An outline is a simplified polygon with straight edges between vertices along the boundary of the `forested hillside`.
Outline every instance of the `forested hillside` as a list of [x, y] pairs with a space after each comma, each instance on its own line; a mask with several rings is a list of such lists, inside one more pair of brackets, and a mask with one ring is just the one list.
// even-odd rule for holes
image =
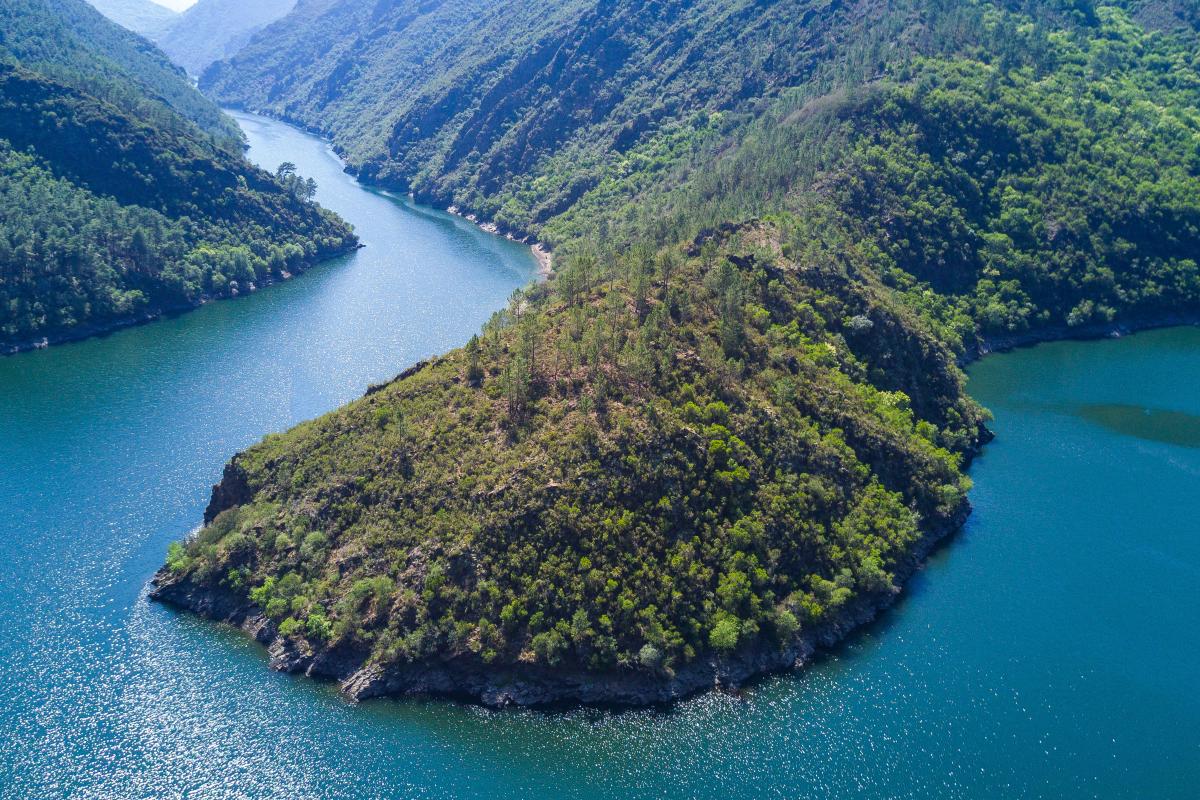
[[[237, 293], [355, 245], [350, 227], [275, 177], [249, 165], [234, 147], [232, 123], [189, 87], [149, 44], [116, 26], [79, 0], [21, 0], [5, 5], [0, 86], [0, 349], [22, 347], [41, 339], [67, 338], [200, 303], [205, 297]], [[199, 129], [194, 122], [206, 122], [217, 138]], [[149, 87], [164, 88], [171, 102]], [[140, 62], [127, 48], [145, 54]]]
[[144, 39], [115, 24], [82, 0], [8, 0], [0, 6], [0, 52], [30, 69], [84, 91], [156, 126], [181, 129], [184, 118], [232, 148], [242, 143], [235, 125], [211, 102], [193, 89], [184, 73]]
[[[963, 40], [985, 33], [988, 47], [1003, 46], [996, 31], [982, 32], [978, 6], [943, 2], [856, 0], [773, 0], [769, 2], [560, 2], [536, 6], [504, 0], [460, 0], [438, 3], [399, 2], [376, 6], [329, 0], [304, 1], [285, 22], [260, 35], [232, 60], [215, 66], [202, 78], [202, 88], [226, 102], [269, 113], [327, 133], [352, 167], [369, 180], [497, 221], [503, 229], [561, 239], [543, 225], [630, 164], [627, 154], [640, 144], [638, 161], [673, 166], [690, 147], [736, 141], [742, 126], [781, 99], [800, 102], [864, 83], [917, 56], [956, 52]], [[1194, 2], [1127, 3], [1134, 14], [1164, 28], [1187, 23]], [[1042, 18], [1064, 21], [1095, 17], [1089, 3], [1057, 2], [1007, 3]]]
[[[157, 596], [253, 628], [281, 668], [335, 676], [354, 697], [428, 689], [502, 703], [574, 699], [647, 703], [796, 662], [888, 603], [931, 544], [959, 526], [967, 513], [965, 465], [986, 437], [984, 413], [965, 395], [958, 363], [990, 338], [1049, 335], [1200, 313], [1200, 61], [1195, 3], [1054, 1], [966, 2], [551, 3], [532, 14], [513, 2], [359, 5], [309, 1], [204, 81], [219, 96], [325, 128], [367, 178], [476, 213], [555, 245], [555, 277], [521, 294], [467, 347], [422, 365], [344, 409], [263, 442], [229, 464], [198, 536], [172, 548]], [[312, 41], [307, 62], [266, 61], [268, 42]], [[387, 103], [370, 99], [386, 83]]]
[[728, 108], [808, 80], [824, 56], [840, 51], [840, 40], [854, 36], [854, 47], [881, 47], [892, 27], [885, 2], [810, 0], [668, 2], [565, 2], [530, 4], [506, 0], [457, 0], [442, 3], [400, 2], [378, 5], [309, 0], [285, 22], [260, 35], [231, 61], [217, 65], [202, 78], [202, 87], [224, 101], [268, 111], [329, 133], [353, 167], [382, 184], [417, 191], [417, 196], [491, 214], [545, 173], [550, 156], [569, 153], [573, 185], [538, 191], [542, 218], [569, 203], [607, 161], [630, 147], [651, 130], [704, 109]]
[[187, 69], [190, 73], [198, 75], [213, 62], [234, 55], [246, 44], [254, 33], [288, 13], [296, 5], [296, 0], [256, 0], [249, 2], [242, 0], [199, 0], [180, 16], [179, 20], [157, 40], [160, 46], [174, 61]]

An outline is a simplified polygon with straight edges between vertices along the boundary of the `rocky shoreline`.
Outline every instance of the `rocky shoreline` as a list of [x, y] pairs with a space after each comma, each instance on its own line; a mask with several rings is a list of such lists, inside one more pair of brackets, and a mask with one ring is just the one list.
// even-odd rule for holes
[[970, 347], [960, 360], [960, 366], [964, 366], [992, 353], [999, 353], [1043, 343], [1068, 340], [1090, 340], [1121, 337], [1142, 331], [1181, 326], [1200, 326], [1200, 312], [1185, 313], [1178, 312], [1159, 316], [1124, 318], [1110, 322], [1098, 323], [1074, 327], [1058, 326], [1042, 328], [1006, 335], [987, 337]]
[[543, 244], [527, 236], [522, 238], [509, 231], [503, 231], [495, 222], [481, 221], [475, 213], [465, 212], [453, 205], [445, 209], [447, 213], [463, 218], [490, 234], [503, 237], [511, 241], [529, 245], [538, 264], [537, 277], [539, 281], [548, 280], [553, 273], [553, 257], [551, 251]]
[[[509, 706], [532, 707], [572, 706], [631, 707], [665, 704], [711, 689], [733, 691], [767, 675], [793, 670], [809, 663], [819, 652], [832, 647], [891, 607], [901, 596], [904, 590], [858, 598], [833, 621], [803, 633], [784, 648], [762, 643], [726, 657], [709, 656], [685, 665], [671, 674], [632, 669], [601, 673], [568, 667], [554, 669], [539, 665], [507, 665], [497, 668], [463, 658], [382, 667], [368, 662], [368, 653], [344, 647], [313, 652], [278, 634], [277, 626], [252, 602], [220, 587], [198, 585], [189, 578], [178, 578], [164, 566], [151, 581], [150, 599], [238, 628], [265, 647], [272, 670], [338, 682], [341, 694], [354, 703], [375, 698], [420, 695], [462, 700], [496, 708]], [[960, 530], [971, 510], [967, 505], [957, 518], [935, 530], [928, 531], [896, 575], [897, 586], [903, 587], [934, 549]], [[228, 466], [222, 482], [213, 487], [213, 500], [205, 514], [206, 521], [243, 494]]]

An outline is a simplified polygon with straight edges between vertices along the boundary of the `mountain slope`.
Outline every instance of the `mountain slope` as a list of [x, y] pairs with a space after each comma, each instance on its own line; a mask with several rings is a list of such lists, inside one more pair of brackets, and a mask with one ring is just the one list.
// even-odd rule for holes
[[128, 29], [153, 40], [167, 32], [181, 18], [178, 13], [150, 0], [89, 0], [90, 4], [111, 20]]
[[[535, 5], [506, 0], [458, 0], [441, 3], [399, 2], [373, 5], [316, 0], [302, 4], [288, 20], [255, 40], [228, 63], [215, 65], [202, 79], [201, 87], [224, 101], [266, 111], [327, 132], [350, 163], [366, 178], [394, 188], [415, 190], [418, 197], [495, 217], [508, 227], [525, 231], [570, 203], [606, 165], [650, 130], [703, 109], [722, 110], [806, 79], [846, 35], [872, 48], [906, 21], [876, 0], [791, 0], [683, 3], [569, 2]], [[548, 158], [570, 151], [573, 177], [536, 209], [522, 208], [535, 180], [547, 177]], [[870, 37], [860, 29], [878, 27]]]
[[190, 73], [198, 75], [213, 62], [234, 55], [256, 32], [287, 14], [296, 5], [296, 0], [258, 0], [248, 3], [241, 0], [200, 0], [183, 12], [179, 20], [157, 40], [160, 46], [174, 61], [187, 69]]
[[[239, 59], [210, 71], [207, 81], [247, 104], [302, 119], [324, 108], [365, 175], [461, 203], [518, 231], [532, 231], [556, 244], [556, 275], [519, 295], [467, 347], [417, 367], [338, 412], [267, 439], [228, 464], [203, 529], [173, 549], [157, 579], [156, 597], [244, 626], [269, 646], [273, 665], [341, 680], [355, 698], [426, 690], [495, 704], [571, 701], [648, 703], [800, 662], [892, 601], [932, 543], [956, 529], [969, 511], [965, 466], [988, 436], [956, 364], [994, 342], [1109, 330], [1200, 314], [1200, 45], [1184, 3], [978, 2], [805, 4], [557, 3], [542, 8], [539, 21], [504, 3], [493, 5], [513, 35], [490, 43], [496, 59], [483, 66], [468, 40], [503, 23], [459, 17], [468, 4], [378, 5], [381, 32], [391, 8], [449, 38], [401, 44], [335, 43], [324, 97], [316, 89], [325, 64], [271, 76]], [[373, 139], [349, 121], [358, 89], [392, 69], [397, 89], [383, 137]], [[350, 14], [349, 3], [306, 3], [316, 20]]]
[[[347, 225], [205, 133], [161, 100], [143, 95], [143, 84], [124, 80], [123, 68], [112, 67], [106, 50], [91, 49], [93, 40], [125, 46], [127, 34], [80, 2], [30, 0], [11, 19], [21, 24], [6, 27], [0, 66], [0, 350], [12, 350], [41, 341], [68, 339], [201, 303], [205, 298], [235, 293], [354, 246], [355, 240]], [[19, 35], [69, 30], [59, 39], [71, 46], [54, 52], [45, 40], [22, 41]], [[81, 18], [88, 22], [87, 35], [74, 34], [68, 22]], [[203, 109], [203, 99], [180, 105]], [[147, 82], [161, 74], [147, 69]]]
[[0, 53], [67, 85], [76, 86], [143, 119], [153, 119], [156, 125], [179, 127], [183, 117], [231, 148], [241, 144], [241, 136], [235, 125], [213, 103], [194, 90], [184, 74], [145, 39], [113, 23], [81, 0], [8, 0], [0, 8]]

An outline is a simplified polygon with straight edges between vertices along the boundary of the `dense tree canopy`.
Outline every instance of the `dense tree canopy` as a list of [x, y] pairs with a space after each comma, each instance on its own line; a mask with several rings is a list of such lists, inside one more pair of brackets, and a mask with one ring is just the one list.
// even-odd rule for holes
[[186, 130], [193, 125], [210, 134], [226, 148], [237, 148], [242, 137], [234, 122], [220, 112], [216, 105], [194, 89], [183, 72], [143, 38], [109, 21], [83, 0], [7, 0], [0, 8], [0, 59], [16, 61], [33, 70], [117, 106], [128, 113], [159, 128]]
[[[143, 86], [113, 72], [93, 72], [88, 58], [101, 62], [108, 57], [78, 42], [61, 60], [45, 62], [56, 54], [22, 45], [19, 35], [68, 26], [44, 7], [45, 20], [33, 13], [30, 0], [23, 26], [5, 30], [4, 48], [31, 61], [0, 62], [0, 268], [0, 349], [23, 346], [44, 338], [63, 338], [201, 302], [206, 297], [237, 293], [355, 245], [350, 227], [311, 202], [314, 186], [293, 173], [280, 179], [256, 168], [169, 106], [143, 93]], [[113, 24], [85, 17], [94, 10], [72, 10], [98, 29]], [[108, 31], [105, 36], [121, 42], [126, 33]], [[113, 82], [122, 90], [114, 97], [107, 89]], [[208, 103], [196, 95], [197, 106]]]

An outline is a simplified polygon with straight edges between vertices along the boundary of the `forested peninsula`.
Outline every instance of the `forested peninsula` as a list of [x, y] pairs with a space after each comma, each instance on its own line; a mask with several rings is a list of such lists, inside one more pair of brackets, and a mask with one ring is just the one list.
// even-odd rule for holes
[[428, 691], [497, 705], [572, 702], [648, 704], [798, 664], [890, 604], [932, 546], [958, 529], [969, 513], [967, 466], [987, 438], [987, 414], [966, 394], [960, 365], [990, 343], [1168, 320], [1200, 310], [1200, 14], [1194, 2], [986, 1], [553, 2], [530, 9], [514, 0], [379, 4], [301, 1], [295, 11], [201, 81], [217, 98], [324, 130], [362, 178], [464, 211], [554, 247], [555, 275], [517, 295], [467, 346], [414, 367], [345, 408], [266, 439], [229, 462], [196, 535], [171, 547], [153, 597], [245, 628], [267, 646], [276, 668], [334, 678], [353, 699]]
[[0, 224], [0, 353], [78, 338], [198, 305], [207, 299], [245, 293], [358, 245], [350, 225], [312, 203], [310, 185], [287, 171], [275, 175], [250, 165], [241, 153], [243, 142], [235, 124], [188, 83], [186, 76], [145, 40], [114, 25], [81, 0], [13, 0], [0, 7]]

